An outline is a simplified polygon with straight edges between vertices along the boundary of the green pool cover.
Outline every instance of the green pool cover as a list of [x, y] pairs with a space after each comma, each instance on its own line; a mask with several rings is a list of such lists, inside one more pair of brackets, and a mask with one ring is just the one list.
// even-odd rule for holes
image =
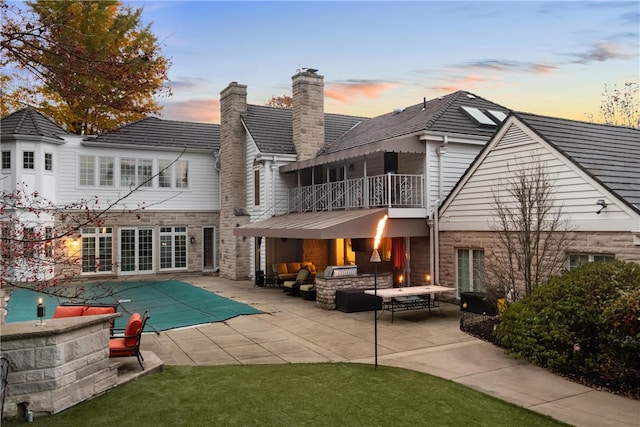
[[[176, 280], [158, 282], [150, 281], [120, 282], [84, 285], [89, 295], [94, 290], [108, 288], [113, 290], [110, 297], [96, 299], [95, 302], [112, 304], [118, 303], [118, 312], [123, 314], [116, 319], [115, 328], [124, 328], [131, 313], [149, 311], [150, 317], [145, 328], [145, 332], [160, 331], [208, 323], [224, 321], [237, 316], [262, 313], [252, 307], [218, 295], [195, 286]], [[7, 306], [6, 322], [37, 321], [36, 310], [38, 298], [42, 298], [45, 306], [45, 319], [52, 318], [55, 308], [68, 300], [64, 298], [55, 297], [24, 289], [12, 290]]]

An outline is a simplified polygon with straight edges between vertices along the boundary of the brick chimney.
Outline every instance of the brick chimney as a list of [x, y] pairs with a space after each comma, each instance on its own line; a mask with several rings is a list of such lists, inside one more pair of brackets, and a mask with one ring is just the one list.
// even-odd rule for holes
[[293, 124], [293, 141], [297, 155], [297, 160], [306, 160], [314, 157], [324, 144], [324, 85], [323, 76], [317, 74], [317, 70], [304, 69], [297, 72], [292, 78], [293, 106], [292, 110]]
[[220, 94], [221, 123], [220, 128], [220, 162], [221, 196], [220, 229], [220, 257], [219, 264], [221, 277], [236, 280], [244, 280], [250, 277], [250, 252], [249, 239], [241, 236], [234, 236], [233, 229], [250, 221], [246, 207], [246, 136], [240, 115], [247, 110], [247, 86], [232, 82]]

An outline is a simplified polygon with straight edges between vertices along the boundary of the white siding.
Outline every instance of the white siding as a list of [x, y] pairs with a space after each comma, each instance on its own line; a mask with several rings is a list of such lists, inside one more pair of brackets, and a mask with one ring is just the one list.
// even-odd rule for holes
[[[147, 159], [153, 160], [153, 174], [158, 172], [157, 159], [175, 161], [180, 155], [178, 151], [149, 150], [82, 146], [79, 137], [69, 137], [66, 144], [60, 147], [56, 154], [54, 166], [58, 177], [58, 203], [71, 203], [83, 198], [98, 198], [102, 206], [114, 202], [128, 193], [129, 189], [119, 187], [118, 163], [120, 158]], [[215, 167], [213, 154], [186, 152], [179, 158], [188, 162], [188, 188], [179, 189], [158, 187], [157, 177], [154, 178], [152, 187], [139, 189], [124, 200], [119, 206], [126, 209], [131, 209], [145, 204], [147, 210], [178, 211], [199, 210], [220, 210], [220, 176]], [[81, 155], [97, 156], [113, 157], [116, 165], [114, 172], [114, 188], [96, 187], [79, 186], [78, 169], [78, 160]]]
[[453, 143], [447, 144], [442, 155], [438, 155], [438, 147], [442, 144], [430, 143], [427, 146], [428, 153], [427, 158], [429, 163], [428, 168], [429, 174], [427, 177], [427, 182], [429, 198], [429, 205], [434, 206], [439, 199], [441, 204], [475, 158], [482, 148], [482, 145], [473, 144]]
[[[451, 230], [490, 230], [495, 219], [491, 205], [494, 199], [494, 192], [504, 197], [504, 191], [500, 187], [510, 176], [509, 170], [523, 165], [534, 165], [537, 158], [546, 166], [549, 177], [555, 181], [554, 190], [555, 208], [562, 208], [563, 216], [578, 231], [627, 231], [637, 226], [637, 220], [629, 209], [609, 194], [606, 190], [589, 178], [586, 174], [549, 146], [513, 124], [501, 139], [485, 157], [441, 214], [440, 219], [440, 229], [444, 231]], [[596, 204], [597, 199], [604, 199], [609, 205], [600, 215], [596, 214], [599, 208]]]

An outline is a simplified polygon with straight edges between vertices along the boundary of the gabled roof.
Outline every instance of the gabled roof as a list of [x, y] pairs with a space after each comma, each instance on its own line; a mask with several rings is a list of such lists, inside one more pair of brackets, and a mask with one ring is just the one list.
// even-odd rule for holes
[[525, 113], [518, 113], [514, 115], [539, 136], [563, 154], [570, 160], [619, 198], [640, 213], [640, 129], [591, 123], [548, 117]]
[[61, 135], [70, 135], [67, 131], [55, 123], [47, 117], [32, 107], [28, 107], [3, 117], [0, 121], [1, 134], [3, 138], [10, 135], [39, 136], [43, 136], [62, 140]]
[[94, 137], [85, 139], [84, 143], [124, 146], [153, 147], [165, 147], [210, 150], [219, 150], [220, 144], [220, 125], [212, 124], [164, 120], [154, 117], [147, 117], [141, 120], [128, 124], [117, 129]]
[[[292, 110], [288, 109], [262, 106], [248, 105], [246, 112], [241, 115], [245, 125], [259, 149], [262, 153], [285, 154], [296, 154], [293, 141], [293, 131]], [[331, 142], [358, 123], [366, 120], [368, 118], [335, 114], [325, 114], [325, 144]]]
[[491, 126], [483, 125], [479, 123], [463, 111], [461, 107], [473, 107], [480, 110], [495, 110], [508, 113], [509, 109], [465, 91], [458, 91], [451, 94], [372, 118], [358, 125], [332, 143], [324, 147], [320, 154], [329, 154], [352, 148], [416, 133], [426, 131], [477, 136], [489, 138], [495, 132], [498, 122]]

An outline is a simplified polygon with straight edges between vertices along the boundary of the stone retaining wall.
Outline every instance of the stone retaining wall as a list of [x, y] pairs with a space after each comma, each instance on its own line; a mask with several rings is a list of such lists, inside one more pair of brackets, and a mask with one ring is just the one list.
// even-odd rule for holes
[[[371, 274], [363, 274], [363, 275], [329, 278], [322, 277], [322, 275], [316, 276], [315, 280], [316, 294], [316, 305], [320, 308], [328, 310], [333, 310], [336, 308], [335, 297], [337, 289], [373, 289], [375, 276]], [[383, 273], [377, 275], [377, 285], [378, 289], [390, 288], [393, 287], [393, 277], [391, 273]]]
[[7, 379], [7, 391], [2, 417], [16, 417], [23, 414], [25, 409], [37, 414], [54, 414], [101, 393], [117, 385], [117, 367], [110, 367], [109, 356], [109, 333], [110, 320], [121, 315], [115, 314], [46, 320], [41, 326], [38, 320], [3, 324], [0, 336], [2, 343], [2, 353], [9, 361], [9, 371]]

